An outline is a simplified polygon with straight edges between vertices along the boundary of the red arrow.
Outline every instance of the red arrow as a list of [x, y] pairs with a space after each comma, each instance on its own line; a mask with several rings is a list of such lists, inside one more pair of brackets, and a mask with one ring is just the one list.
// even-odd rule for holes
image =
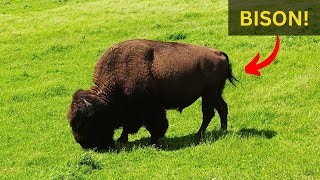
[[276, 36], [276, 43], [273, 51], [270, 56], [263, 61], [261, 63], [257, 64], [260, 58], [260, 53], [258, 53], [250, 63], [245, 66], [245, 72], [248, 74], [257, 75], [255, 76], [259, 76], [262, 74], [259, 71], [259, 69], [261, 69], [269, 65], [275, 58], [278, 52], [280, 45], [280, 40], [278, 36]]

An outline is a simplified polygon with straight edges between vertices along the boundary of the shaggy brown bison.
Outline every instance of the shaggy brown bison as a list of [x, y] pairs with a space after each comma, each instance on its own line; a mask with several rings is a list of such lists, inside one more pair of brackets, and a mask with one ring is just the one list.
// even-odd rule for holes
[[72, 103], [68, 115], [69, 122], [72, 129], [75, 140], [84, 148], [108, 149], [115, 146], [113, 138], [114, 130], [123, 126], [123, 131], [118, 141], [123, 142], [128, 142], [128, 134], [135, 133], [144, 125], [151, 135], [151, 143], [160, 146], [158, 139], [164, 136], [168, 126], [168, 121], [166, 118], [166, 109], [179, 109], [180, 111], [194, 102], [200, 97], [202, 97], [202, 104], [203, 122], [196, 136], [201, 136], [205, 131], [214, 114], [214, 108], [219, 112], [221, 123], [221, 128], [227, 130], [227, 118], [228, 110], [226, 102], [222, 99], [222, 93], [227, 78], [232, 84], [235, 79], [232, 73], [230, 64], [228, 61], [228, 57], [224, 52], [206, 47], [170, 42], [164, 42], [145, 40], [130, 40], [118, 44], [112, 47], [105, 52], [95, 66], [94, 78], [92, 87], [88, 90], [79, 90], [74, 94]]

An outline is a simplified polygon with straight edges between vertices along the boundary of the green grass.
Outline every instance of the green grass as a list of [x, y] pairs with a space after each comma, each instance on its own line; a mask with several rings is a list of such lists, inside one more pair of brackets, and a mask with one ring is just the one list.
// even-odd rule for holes
[[[320, 179], [320, 83], [319, 78], [320, 36], [281, 36], [281, 47], [275, 62], [261, 71], [261, 78], [244, 74], [244, 66], [260, 51], [262, 59], [267, 57], [274, 47], [275, 37], [271, 36], [250, 37], [246, 36], [228, 36], [227, 27], [227, 1], [218, 0], [204, 1], [134, 0], [130, 1], [76, 0], [0, 0], [0, 147], [0, 179], [165, 179]], [[215, 117], [209, 126], [206, 138], [201, 143], [196, 143], [193, 138], [201, 123], [201, 99], [183, 111], [181, 115], [175, 111], [168, 111], [169, 127], [166, 138], [162, 140], [164, 148], [159, 150], [146, 146], [149, 139], [149, 133], [143, 128], [135, 135], [130, 135], [128, 144], [120, 145], [119, 152], [97, 153], [83, 150], [74, 140], [66, 117], [72, 94], [79, 88], [87, 88], [91, 87], [94, 64], [104, 50], [116, 43], [132, 38], [141, 38], [168, 41], [175, 41], [209, 46], [227, 52], [233, 65], [234, 74], [240, 81], [237, 87], [227, 84], [224, 96], [229, 105], [229, 132], [225, 134], [219, 131], [219, 118]], [[119, 136], [121, 130], [117, 130], [115, 137]]]

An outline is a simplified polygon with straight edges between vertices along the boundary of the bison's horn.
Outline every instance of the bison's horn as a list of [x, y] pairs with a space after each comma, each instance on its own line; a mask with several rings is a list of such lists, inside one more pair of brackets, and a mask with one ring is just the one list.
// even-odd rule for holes
[[84, 99], [85, 104], [88, 110], [87, 117], [91, 117], [93, 114], [94, 116], [95, 110], [92, 104], [91, 103]]

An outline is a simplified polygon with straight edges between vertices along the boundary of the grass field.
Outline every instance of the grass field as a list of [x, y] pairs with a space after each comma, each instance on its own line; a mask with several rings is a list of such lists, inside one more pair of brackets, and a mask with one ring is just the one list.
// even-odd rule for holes
[[[260, 51], [262, 59], [267, 57], [273, 49], [275, 42], [275, 36], [228, 36], [227, 27], [227, 1], [219, 0], [206, 1], [132, 0], [104, 0], [0, 0], [0, 167], [0, 179], [213, 179], [320, 179], [320, 70], [319, 66], [320, 50], [320, 36], [280, 36], [281, 46], [275, 62], [261, 71], [261, 77], [246, 75], [243, 67]], [[213, 119], [208, 129], [206, 138], [197, 145], [193, 138], [201, 123], [201, 98], [181, 113], [168, 110], [169, 128], [165, 137], [162, 141], [165, 147], [161, 150], [146, 146], [150, 136], [143, 127], [136, 135], [129, 135], [129, 144], [119, 145], [119, 152], [99, 153], [83, 150], [74, 140], [66, 117], [72, 94], [79, 88], [87, 88], [91, 87], [94, 64], [104, 50], [116, 43], [133, 38], [140, 38], [167, 41], [175, 41], [209, 46], [227, 52], [233, 65], [234, 74], [241, 81], [235, 87], [228, 83], [224, 92], [224, 96], [229, 105], [229, 130], [226, 134], [219, 131], [220, 122], [218, 116]], [[117, 130], [115, 137], [119, 136], [121, 131]]]

